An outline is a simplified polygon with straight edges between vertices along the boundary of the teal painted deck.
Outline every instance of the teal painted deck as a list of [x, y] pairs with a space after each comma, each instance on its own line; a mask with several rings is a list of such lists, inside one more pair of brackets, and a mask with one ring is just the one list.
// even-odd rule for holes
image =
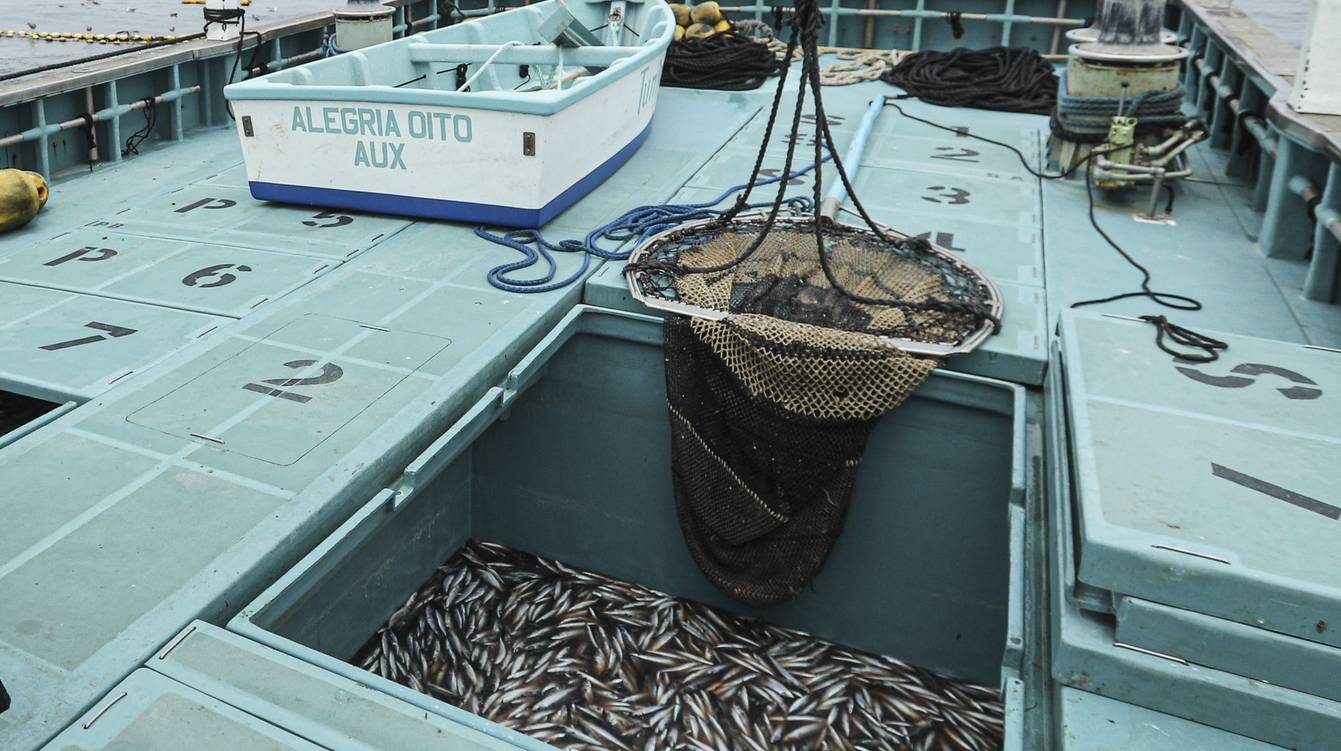
[[[16, 706], [0, 717], [0, 747], [36, 748], [122, 690], [135, 691], [94, 726], [109, 740], [149, 738], [191, 715], [191, 738], [260, 732], [278, 749], [320, 746], [321, 717], [287, 705], [233, 666], [224, 647], [255, 657], [256, 646], [202, 625], [167, 666], [153, 667], [161, 647], [191, 621], [225, 622], [398, 474], [579, 302], [634, 311], [617, 264], [596, 265], [586, 284], [540, 295], [512, 295], [488, 287], [483, 274], [516, 254], [476, 239], [469, 227], [260, 204], [247, 196], [234, 133], [220, 127], [134, 159], [56, 183], [47, 209], [33, 225], [0, 239], [0, 375], [5, 389], [80, 407], [0, 451], [0, 670]], [[1070, 301], [1135, 289], [1138, 279], [1088, 226], [1083, 182], [1037, 181], [1002, 149], [906, 120], [891, 109], [882, 116], [858, 179], [858, 192], [876, 219], [956, 249], [998, 281], [1006, 301], [1003, 331], [975, 354], [946, 362], [947, 368], [1037, 387], [1044, 383], [1055, 324]], [[1207, 310], [1170, 316], [1183, 325], [1298, 344], [1341, 345], [1341, 308], [1302, 299], [1303, 262], [1263, 258], [1242, 229], [1251, 211], [1247, 187], [1193, 183], [1180, 187], [1173, 226], [1138, 223], [1129, 208], [1100, 207], [1099, 222], [1153, 272], [1156, 289], [1200, 296]], [[552, 239], [575, 238], [636, 204], [706, 197], [746, 178], [770, 93], [717, 94], [664, 90], [651, 138], [626, 168], [545, 230]], [[1015, 144], [1039, 167], [1047, 126], [1042, 117], [938, 108], [911, 101], [900, 103], [909, 112]], [[824, 91], [841, 150], [870, 98], [891, 88], [870, 83]], [[1067, 728], [1103, 726], [1119, 708], [1076, 704], [1063, 692]], [[1153, 356], [1154, 331], [1132, 324], [1133, 332], [1105, 357]], [[1125, 301], [1102, 310], [1129, 315], [1164, 312], [1145, 301]], [[1201, 177], [1223, 181], [1214, 152], [1198, 148]], [[101, 748], [74, 726], [54, 747]], [[1186, 747], [1226, 748], [1186, 722]], [[366, 700], [392, 706], [384, 728], [404, 721], [405, 707], [376, 697]], [[767, 166], [781, 167], [781, 137], [775, 136]], [[188, 662], [207, 643], [224, 651]], [[562, 255], [560, 274], [580, 259]]]

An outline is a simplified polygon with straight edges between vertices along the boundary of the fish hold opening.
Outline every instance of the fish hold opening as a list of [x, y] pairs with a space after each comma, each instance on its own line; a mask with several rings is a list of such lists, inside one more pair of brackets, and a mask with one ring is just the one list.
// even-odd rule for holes
[[820, 749], [996, 749], [1002, 746], [1003, 714], [996, 690], [955, 681], [893, 659], [848, 647], [497, 544], [471, 540], [432, 574], [349, 661], [364, 669], [563, 749], [738, 749], [750, 751]]
[[43, 416], [60, 405], [58, 404], [16, 393], [0, 390], [0, 446], [5, 443], [5, 436], [20, 429], [27, 424]]

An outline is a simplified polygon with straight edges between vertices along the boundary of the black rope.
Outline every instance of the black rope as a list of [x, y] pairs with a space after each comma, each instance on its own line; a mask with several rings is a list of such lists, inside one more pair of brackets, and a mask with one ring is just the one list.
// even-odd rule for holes
[[979, 50], [959, 48], [948, 52], [926, 51], [909, 55], [882, 76], [883, 80], [904, 90], [912, 96], [937, 105], [1040, 114], [1050, 114], [1056, 105], [1058, 82], [1053, 66], [1032, 49], [1003, 47]]
[[139, 147], [153, 132], [156, 126], [156, 109], [154, 97], [147, 97], [142, 100], [145, 104], [143, 111], [145, 118], [145, 124], [129, 136], [121, 153], [123, 157], [139, 153]]
[[[227, 20], [238, 19], [239, 23], [239, 32], [235, 59], [230, 69], [227, 85], [231, 85], [234, 81], [242, 60], [246, 35], [250, 33], [255, 37], [256, 44], [253, 48], [251, 56], [245, 68], [244, 74], [250, 77], [250, 71], [255, 69], [262, 42], [262, 36], [260, 32], [246, 30], [246, 17], [245, 10], [238, 8], [236, 15], [229, 11], [214, 11], [218, 13], [227, 15]], [[235, 120], [230, 101], [225, 98], [225, 109], [230, 120]], [[207, 8], [205, 17], [207, 22], [211, 21], [210, 12]]]
[[[1193, 363], [1209, 363], [1218, 359], [1220, 350], [1228, 349], [1229, 345], [1225, 342], [1178, 325], [1171, 322], [1163, 315], [1141, 315], [1140, 319], [1157, 327], [1156, 345], [1163, 351], [1173, 356], [1176, 360]], [[1192, 349], [1200, 350], [1202, 354], [1190, 353], [1171, 348], [1166, 342], [1166, 338], [1179, 346]]]
[[245, 10], [241, 8], [231, 9], [212, 9], [206, 6], [203, 10], [204, 20], [207, 26], [211, 23], [217, 23], [229, 25], [235, 22], [239, 24], [244, 23]]
[[162, 40], [125, 48], [116, 49], [108, 52], [21, 70], [0, 76], [0, 82], [12, 80], [23, 77], [89, 63], [127, 54], [198, 39], [204, 37], [203, 32], [179, 37], [172, 40]]
[[962, 21], [962, 11], [950, 11], [945, 14], [944, 18], [951, 28], [952, 35], [954, 39], [959, 39], [963, 37], [965, 30]]
[[[907, 113], [896, 102], [888, 101], [886, 106], [891, 106], [903, 116], [926, 125], [1008, 149], [1015, 154], [1026, 171], [1039, 179], [1063, 179], [1071, 176], [1081, 165], [1086, 167], [1085, 174], [1089, 221], [1097, 233], [1129, 264], [1142, 274], [1141, 290], [1073, 303], [1070, 307], [1075, 308], [1144, 296], [1159, 305], [1175, 309], [1191, 311], [1201, 310], [1203, 306], [1199, 300], [1185, 295], [1156, 291], [1151, 288], [1151, 273], [1106, 233], [1096, 219], [1092, 175], [1092, 160], [1100, 156], [1116, 152], [1130, 147], [1095, 149], [1065, 171], [1054, 174], [1037, 171], [1030, 165], [1025, 155], [1017, 148], [1006, 143], [947, 126]], [[1170, 323], [1162, 316], [1142, 316], [1142, 320], [1146, 320], [1160, 327], [1156, 344], [1163, 350], [1190, 362], [1212, 362], [1218, 357], [1216, 350], [1227, 348], [1227, 344], [1183, 327]], [[1206, 355], [1184, 355], [1168, 348], [1163, 342], [1166, 337], [1181, 345], [1206, 351]], [[1172, 210], [1175, 194], [1171, 186], [1166, 184], [1169, 194], [1166, 213]], [[1201, 360], [1192, 358], [1209, 357]]]
[[452, 25], [466, 20], [467, 18], [458, 6], [450, 0], [439, 0], [438, 6], [439, 20], [446, 22], [441, 25]]
[[[97, 150], [97, 139], [95, 127], [95, 120], [92, 113], [86, 112], [79, 115], [84, 124], [88, 148], [92, 151]], [[89, 170], [93, 172], [94, 166], [94, 161], [91, 157], [89, 163]]]
[[1095, 212], [1096, 201], [1094, 197], [1092, 173], [1093, 163], [1087, 159], [1085, 176], [1089, 221], [1094, 229], [1112, 249], [1116, 251], [1125, 261], [1142, 275], [1140, 290], [1072, 303], [1070, 307], [1075, 308], [1133, 298], [1145, 297], [1159, 305], [1173, 309], [1191, 311], [1201, 310], [1203, 306], [1199, 300], [1186, 295], [1156, 291], [1151, 288], [1152, 275], [1148, 268], [1138, 262], [1109, 235], [1099, 224]]
[[768, 47], [743, 36], [718, 34], [707, 38], [686, 38], [672, 44], [666, 53], [661, 80], [663, 86], [698, 89], [735, 90], [750, 90], [760, 88], [767, 78], [778, 73], [780, 64]]

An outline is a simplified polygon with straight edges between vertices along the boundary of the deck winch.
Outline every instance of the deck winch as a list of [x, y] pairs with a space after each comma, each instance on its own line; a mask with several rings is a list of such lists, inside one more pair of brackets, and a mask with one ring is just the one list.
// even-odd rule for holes
[[1184, 152], [1206, 136], [1204, 124], [1182, 115], [1181, 65], [1188, 51], [1173, 44], [1162, 24], [1165, 3], [1160, 0], [1102, 0], [1096, 26], [1067, 35], [1076, 42], [1069, 48], [1067, 67], [1052, 120], [1050, 160], [1059, 167], [1070, 170], [1090, 160], [1085, 170], [1097, 187], [1123, 190], [1151, 184], [1152, 194], [1148, 218], [1158, 218], [1157, 201], [1162, 187], [1169, 181], [1188, 176], [1192, 171]]

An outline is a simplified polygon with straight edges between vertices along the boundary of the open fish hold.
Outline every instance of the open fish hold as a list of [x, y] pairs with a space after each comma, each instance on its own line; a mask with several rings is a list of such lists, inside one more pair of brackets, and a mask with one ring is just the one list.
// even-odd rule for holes
[[994, 694], [1004, 665], [1018, 665], [1019, 623], [1009, 618], [1012, 583], [1011, 549], [1026, 476], [1023, 390], [1001, 382], [936, 370], [891, 419], [879, 420], [855, 484], [848, 528], [812, 585], [785, 604], [760, 609], [733, 601], [705, 579], [683, 543], [673, 503], [660, 321], [651, 317], [579, 307], [508, 376], [408, 467], [400, 481], [383, 491], [235, 619], [230, 628], [422, 708], [464, 722], [525, 748], [995, 748], [1004, 723]]

